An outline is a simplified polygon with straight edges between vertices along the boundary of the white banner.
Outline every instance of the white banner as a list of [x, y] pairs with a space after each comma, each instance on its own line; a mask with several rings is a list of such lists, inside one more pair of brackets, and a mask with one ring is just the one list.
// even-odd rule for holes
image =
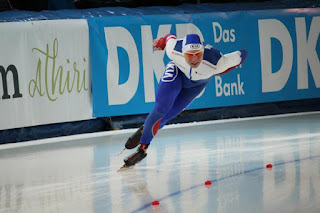
[[32, 22], [0, 23], [0, 117], [0, 130], [54, 123], [91, 119], [92, 115], [91, 86], [91, 73], [89, 67], [89, 38], [87, 20], [53, 20], [51, 21], [36, 21]]

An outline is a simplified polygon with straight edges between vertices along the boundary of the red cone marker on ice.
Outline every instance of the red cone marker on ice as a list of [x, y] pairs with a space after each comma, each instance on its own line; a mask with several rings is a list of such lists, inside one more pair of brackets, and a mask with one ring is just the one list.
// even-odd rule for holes
[[153, 206], [156, 206], [160, 204], [158, 200], [154, 200], [152, 203]]
[[272, 164], [267, 164], [266, 167], [267, 169], [271, 169], [273, 167]]
[[208, 188], [210, 188], [212, 186], [212, 182], [209, 180], [205, 182], [205, 186]]

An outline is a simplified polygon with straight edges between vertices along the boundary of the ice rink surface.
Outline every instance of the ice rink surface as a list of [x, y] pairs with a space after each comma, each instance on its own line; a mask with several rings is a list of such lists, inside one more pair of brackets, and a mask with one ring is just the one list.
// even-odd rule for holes
[[[0, 146], [0, 212], [38, 213], [43, 212], [57, 213], [61, 212], [76, 213], [135, 212], [179, 212], [183, 213], [222, 212], [320, 212], [320, 113], [292, 114], [254, 118], [238, 119], [171, 125], [160, 130], [148, 149], [148, 157], [132, 169], [116, 172], [123, 163], [123, 159], [135, 150], [126, 150], [122, 155], [118, 156], [128, 138], [136, 129], [114, 131], [48, 139]], [[273, 164], [273, 169], [266, 169], [266, 164]], [[156, 207], [151, 204], [156, 200], [160, 202]], [[212, 182], [211, 187], [204, 184], [208, 180]]]

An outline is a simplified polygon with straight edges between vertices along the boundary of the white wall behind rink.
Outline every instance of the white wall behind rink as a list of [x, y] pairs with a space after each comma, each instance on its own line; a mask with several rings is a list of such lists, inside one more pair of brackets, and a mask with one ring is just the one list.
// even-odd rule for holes
[[49, 21], [39, 21], [4, 23], [0, 24], [1, 39], [0, 40], [0, 108], [0, 130], [30, 126], [90, 119], [92, 118], [91, 81], [91, 71], [89, 67], [89, 38], [87, 20], [51, 20]]

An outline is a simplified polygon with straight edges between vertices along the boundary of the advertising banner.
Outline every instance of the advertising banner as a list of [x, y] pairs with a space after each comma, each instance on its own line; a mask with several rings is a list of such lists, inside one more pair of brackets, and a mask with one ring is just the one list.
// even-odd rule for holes
[[5, 23], [0, 24], [1, 37], [0, 44], [0, 130], [45, 124], [92, 119], [91, 80], [89, 65], [89, 38], [87, 20], [54, 20], [52, 21], [44, 21]]
[[176, 34], [178, 38], [182, 38], [188, 33], [197, 33], [205, 42], [210, 44], [224, 54], [241, 49], [247, 49], [248, 57], [241, 67], [235, 69], [224, 75], [214, 76], [203, 93], [187, 109], [195, 109], [272, 102], [316, 98], [320, 98], [320, 66], [319, 59], [320, 45], [318, 41], [320, 29], [320, 8], [300, 9], [268, 10], [189, 14], [161, 15], [121, 16], [92, 18], [88, 20], [89, 30], [93, 88], [93, 112], [95, 117], [149, 113], [154, 104], [156, 88], [164, 69], [169, 60], [164, 51], [154, 51], [152, 45], [153, 39], [162, 37], [171, 32]]

